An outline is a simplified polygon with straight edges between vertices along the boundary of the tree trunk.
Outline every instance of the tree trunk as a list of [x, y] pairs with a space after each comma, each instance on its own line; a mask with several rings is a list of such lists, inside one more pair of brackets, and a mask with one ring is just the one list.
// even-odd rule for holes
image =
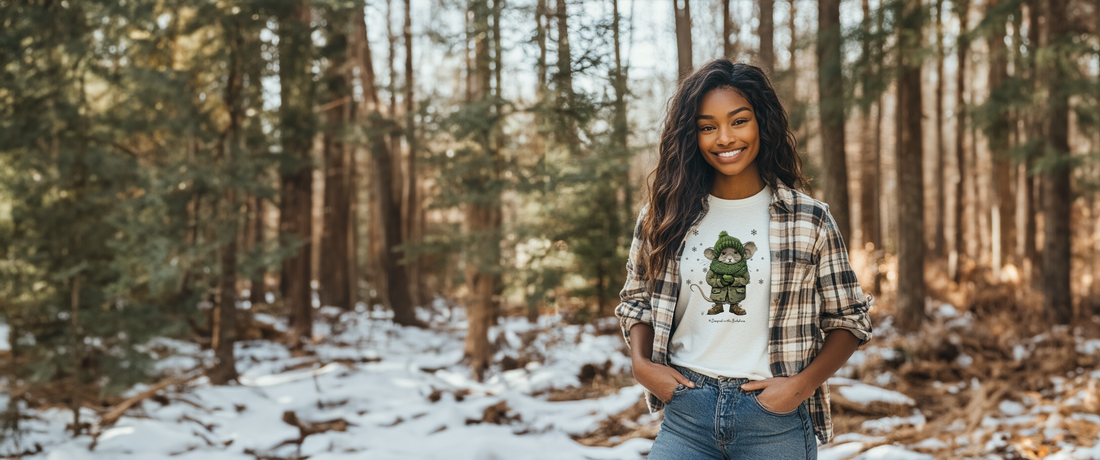
[[[879, 152], [879, 141], [876, 137], [877, 129], [879, 122], [877, 114], [881, 113], [881, 107], [875, 102], [867, 105], [865, 110], [861, 110], [861, 142], [860, 189], [861, 230], [862, 238], [861, 242], [865, 247], [869, 242], [875, 251], [882, 250], [879, 204], [880, 189]], [[862, 0], [863, 20], [861, 25], [864, 34], [870, 35], [871, 30], [871, 12], [868, 0]], [[862, 77], [864, 82], [862, 97], [867, 98], [871, 95], [866, 83], [872, 76], [869, 68]], [[871, 54], [871, 39], [864, 38], [862, 46], [862, 53], [869, 61]]]
[[[238, 231], [240, 220], [237, 213], [241, 203], [237, 201], [235, 188], [231, 185], [226, 188], [219, 214], [226, 220], [221, 229], [228, 236], [227, 241], [220, 249], [220, 283], [213, 323], [212, 346], [215, 356], [215, 365], [206, 372], [211, 384], [222, 385], [237, 379], [234, 351], [236, 335], [237, 311], [236, 307], [237, 295]], [[239, 15], [234, 20], [234, 30], [225, 37], [230, 46], [228, 68], [224, 101], [228, 115], [228, 125], [219, 144], [219, 161], [222, 168], [226, 169], [225, 175], [229, 177], [231, 169], [236, 167], [236, 152], [242, 108], [240, 104], [240, 90], [242, 85], [241, 54], [243, 43]]]
[[[404, 166], [401, 128], [398, 122], [400, 118], [398, 111], [397, 92], [396, 51], [397, 37], [393, 29], [393, 0], [386, 0], [385, 14], [386, 20], [387, 54], [388, 86], [387, 91], [389, 95], [388, 114], [390, 119], [388, 136], [389, 148], [392, 155], [392, 164], [393, 168], [389, 179], [392, 189], [393, 196], [398, 200], [400, 213], [399, 222], [402, 241], [407, 241], [409, 229], [406, 213], [407, 209], [405, 195], [406, 189], [404, 183]], [[401, 269], [408, 271], [407, 263]], [[413, 294], [410, 289], [410, 300]]]
[[[489, 197], [466, 204], [465, 217], [466, 230], [476, 238], [467, 265], [466, 280], [470, 295], [468, 306], [469, 325], [465, 346], [465, 355], [476, 379], [481, 380], [490, 363], [492, 352], [488, 337], [488, 330], [492, 323], [495, 309], [493, 297], [497, 290], [499, 277], [496, 269], [500, 262], [500, 237], [499, 232], [502, 221], [501, 203], [499, 193], [481, 189]], [[483, 101], [490, 97], [492, 76], [490, 48], [493, 44], [489, 34], [489, 19], [493, 14], [487, 0], [477, 0], [470, 3], [472, 24], [468, 28], [471, 36], [467, 39], [474, 41], [474, 57], [469, 74], [473, 76], [468, 92], [470, 104]], [[492, 167], [476, 173], [472, 183], [486, 184], [498, 181], [502, 160], [491, 137], [494, 127], [489, 126], [480, 138], [480, 154], [488, 156]], [[559, 51], [569, 35], [563, 24], [567, 15], [564, 0], [559, 0], [557, 6], [559, 26]], [[563, 64], [559, 53], [559, 70]]]
[[[626, 155], [630, 150], [628, 144], [628, 131], [626, 95], [627, 95], [627, 69], [623, 66], [621, 53], [620, 20], [617, 0], [612, 0], [613, 16], [612, 24], [613, 30], [614, 64], [612, 79], [614, 94], [612, 133], [613, 150]], [[631, 212], [629, 194], [630, 170], [628, 161], [624, 161], [625, 167], [622, 175], [611, 179], [612, 190], [606, 198], [613, 211], [608, 220], [609, 241], [616, 242], [617, 246], [625, 243], [624, 234], [625, 227], [629, 224]], [[598, 287], [601, 301], [599, 314], [602, 317], [611, 313], [605, 310], [605, 298], [611, 300], [607, 305], [614, 304], [614, 299], [605, 295], [608, 286], [613, 283], [612, 278], [619, 275], [618, 271], [609, 270], [602, 274], [607, 280], [601, 279]], [[618, 265], [613, 250], [606, 262], [613, 267]], [[730, 20], [727, 10], [725, 22]]]
[[312, 42], [310, 36], [311, 9], [307, 1], [299, 0], [289, 6], [279, 25], [279, 68], [281, 92], [280, 120], [283, 150], [289, 158], [283, 167], [280, 227], [283, 243], [294, 241], [300, 245], [293, 255], [283, 260], [282, 271], [284, 302], [290, 314], [293, 347], [300, 347], [303, 340], [312, 336], [312, 310], [310, 265], [312, 249], [312, 191], [313, 185], [311, 149], [317, 122], [312, 114], [313, 86], [311, 73], [312, 57]]
[[[351, 207], [351, 197], [354, 191], [351, 187], [351, 149], [339, 138], [350, 117], [349, 109], [353, 102], [349, 83], [344, 73], [347, 53], [339, 53], [328, 57], [330, 62], [325, 75], [326, 94], [323, 115], [327, 121], [323, 135], [323, 147], [325, 178], [321, 248], [322, 260], [320, 271], [320, 297], [322, 305], [334, 306], [344, 309], [354, 308], [350, 297], [352, 289], [348, 259], [345, 255], [353, 251], [349, 245], [351, 232], [353, 228], [350, 217]], [[336, 32], [329, 39], [329, 43], [347, 43], [347, 37], [342, 28], [335, 27]], [[339, 20], [334, 13], [330, 18], [334, 21]]]
[[[541, 156], [545, 165], [549, 162], [545, 133], [547, 129], [546, 105], [549, 101], [549, 92], [547, 75], [548, 69], [548, 59], [547, 44], [549, 29], [549, 18], [547, 0], [537, 0], [535, 12], [536, 26], [536, 41], [539, 48], [539, 54], [536, 69], [537, 75], [536, 104], [539, 109], [534, 112], [534, 123], [536, 128], [533, 134], [533, 149], [536, 154]], [[533, 324], [538, 320], [540, 302], [527, 299], [527, 307], [526, 316], [529, 322]], [[543, 193], [548, 195], [550, 186], [549, 174], [540, 178], [544, 183]]]
[[924, 261], [922, 161], [922, 135], [921, 124], [922, 112], [920, 62], [914, 52], [919, 48], [923, 19], [920, 0], [906, 0], [902, 6], [898, 40], [899, 75], [897, 87], [897, 186], [898, 220], [905, 223], [898, 228], [897, 321], [899, 329], [906, 331], [919, 330], [924, 318]]
[[759, 0], [758, 4], [760, 14], [758, 32], [760, 42], [759, 44], [760, 48], [758, 56], [759, 65], [770, 78], [774, 78], [775, 66], [774, 35], [774, 0]]
[[825, 201], [829, 206], [844, 241], [851, 241], [851, 224], [845, 142], [845, 106], [841, 57], [842, 37], [840, 23], [840, 0], [818, 0], [818, 32], [816, 52], [818, 61], [819, 113], [821, 129], [823, 167], [822, 186]]
[[[1026, 260], [1025, 267], [1030, 269], [1025, 271], [1033, 286], [1038, 288], [1039, 280], [1036, 274], [1039, 263], [1037, 243], [1037, 219], [1039, 212], [1037, 208], [1037, 176], [1027, 173], [1025, 180], [1025, 221], [1021, 256]], [[1036, 95], [1042, 88], [1039, 78], [1041, 74], [1036, 64], [1035, 53], [1044, 46], [1045, 41], [1042, 33], [1043, 11], [1039, 0], [1028, 0], [1028, 45], [1026, 62], [1028, 66], [1029, 91]], [[1026, 138], [1036, 147], [1029, 153], [1025, 169], [1030, 171], [1039, 152], [1035, 141], [1043, 137], [1043, 124], [1041, 118], [1034, 113], [1028, 113], [1025, 117]]]
[[[404, 0], [404, 16], [403, 39], [405, 47], [405, 61], [404, 65], [405, 79], [404, 97], [405, 107], [405, 125], [404, 129], [408, 153], [407, 161], [406, 196], [406, 216], [408, 232], [406, 242], [416, 244], [421, 242], [423, 235], [423, 222], [421, 218], [421, 204], [418, 192], [419, 180], [417, 169], [417, 155], [418, 149], [416, 133], [414, 87], [413, 48], [411, 10], [411, 0]], [[410, 297], [415, 306], [424, 304], [420, 274], [422, 269], [420, 259], [418, 256], [406, 264], [409, 284], [413, 288]]]
[[[1069, 141], [1069, 103], [1065, 88], [1068, 78], [1061, 65], [1052, 65], [1050, 69], [1049, 87], [1047, 96], [1050, 109], [1046, 161], [1050, 162], [1042, 181], [1044, 218], [1043, 282], [1044, 306], [1051, 318], [1058, 324], [1069, 324], [1073, 316], [1071, 292], [1071, 208], [1073, 199], [1071, 191], [1071, 171]], [[1066, 0], [1049, 0], [1049, 13], [1047, 17], [1051, 44], [1064, 44], [1069, 42], [1069, 26], [1066, 14]]]
[[[955, 227], [953, 248], [949, 260], [949, 276], [957, 283], [961, 283], [961, 274], [966, 258], [965, 219], [967, 163], [967, 156], [965, 146], [965, 139], [967, 119], [967, 107], [965, 99], [966, 79], [966, 66], [970, 44], [968, 39], [964, 35], [959, 38], [957, 46], [956, 103], [956, 121], [955, 148], [958, 176], [955, 186]], [[969, 0], [961, 0], [956, 2], [957, 13], [964, 31], [968, 30]]]
[[[263, 246], [263, 233], [264, 229], [263, 212], [263, 199], [255, 195], [252, 199], [252, 212], [250, 216], [252, 247], [254, 251], [262, 250]], [[251, 305], [257, 305], [262, 303], [266, 303], [266, 288], [264, 278], [264, 269], [259, 269], [251, 276], [249, 287], [249, 300]]]
[[942, 16], [943, 8], [943, 0], [935, 0], [936, 59], [935, 116], [936, 148], [932, 182], [930, 186], [933, 190], [933, 214], [931, 246], [930, 256], [937, 259], [941, 259], [946, 255], [945, 230], [945, 217], [946, 213], [944, 188], [946, 183], [945, 168], [945, 157], [946, 153], [943, 118], [944, 82], [945, 75], [944, 68], [945, 53], [944, 49]]
[[[1015, 214], [1015, 196], [1013, 187], [1012, 162], [1009, 153], [1009, 136], [1012, 128], [1009, 120], [1002, 110], [998, 109], [998, 113], [986, 131], [993, 160], [993, 170], [994, 198], [990, 217], [992, 234], [991, 259], [994, 278], [999, 279], [1001, 269], [1010, 255], [1014, 253], [1015, 229], [1013, 218]], [[1006, 30], [1004, 18], [998, 18], [993, 21], [989, 42], [990, 57], [988, 81], [991, 94], [1001, 90], [1002, 85], [1007, 78], [1007, 48], [1005, 44]], [[994, 0], [987, 4], [987, 11], [992, 13], [997, 7], [998, 1]]]
[[[678, 79], [682, 79], [691, 73], [693, 69], [692, 54], [693, 50], [691, 32], [692, 28], [690, 10], [690, 0], [673, 0], [675, 19], [675, 30], [677, 47], [678, 65]], [[564, 0], [558, 0], [560, 5]]]
[[[80, 435], [84, 429], [80, 419], [80, 413], [83, 405], [81, 397], [83, 386], [83, 374], [82, 370], [83, 352], [83, 331], [80, 325], [81, 281], [80, 275], [76, 274], [71, 278], [70, 307], [70, 341], [69, 346], [71, 350], [70, 357], [70, 363], [72, 375], [72, 385], [69, 403], [73, 416], [72, 428], [74, 437]], [[73, 249], [79, 249], [79, 235], [74, 240]]]
[[[575, 121], [575, 97], [573, 88], [571, 52], [568, 30], [568, 17], [567, 0], [557, 0], [555, 12], [558, 32], [557, 73], [554, 78], [557, 92], [557, 107], [563, 115], [559, 115], [558, 122], [564, 131], [561, 136], [564, 137], [568, 150], [568, 157], [573, 158], [579, 148], [580, 142]], [[492, 87], [487, 73], [484, 90], [486, 93], [481, 97], [487, 97]], [[491, 57], [485, 56], [487, 60], [491, 61]]]
[[[243, 95], [247, 98], [243, 120], [246, 124], [242, 129], [246, 154], [254, 158], [267, 154], [267, 136], [263, 131], [262, 117], [264, 116], [263, 105], [263, 90], [261, 83], [266, 62], [261, 59], [243, 59], [245, 70], [243, 74], [247, 79], [247, 85], [242, 88]], [[257, 195], [249, 199], [250, 212], [248, 221], [241, 224], [250, 230], [246, 233], [251, 240], [244, 245], [256, 255], [264, 251], [264, 207], [263, 198]], [[261, 267], [250, 273], [249, 298], [251, 305], [266, 303], [265, 269]], [[262, 54], [263, 43], [255, 29], [251, 29], [245, 38], [244, 56], [258, 57]], [[265, 168], [257, 173], [255, 180], [265, 185], [269, 184], [269, 170]]]
[[388, 295], [391, 309], [394, 313], [394, 322], [401, 325], [424, 326], [416, 317], [413, 305], [411, 301], [406, 271], [398, 263], [399, 256], [393, 249], [403, 244], [401, 229], [401, 203], [390, 180], [394, 166], [394, 152], [390, 151], [385, 132], [381, 123], [382, 118], [364, 15], [361, 9], [353, 14], [354, 27], [353, 38], [357, 51], [360, 81], [363, 91], [363, 106], [361, 112], [365, 120], [374, 164], [372, 171], [382, 220], [380, 224], [384, 247], [388, 249], [377, 255], [381, 260], [382, 269], [386, 274]]
[[[722, 13], [723, 11], [723, 36], [722, 40], [723, 46], [723, 54], [725, 58], [736, 61], [738, 53], [738, 46], [739, 42], [736, 38], [738, 28], [732, 17], [730, 6], [732, 0], [723, 0]], [[616, 10], [615, 22], [618, 22], [618, 14]], [[618, 34], [618, 29], [616, 26], [615, 33]], [[612, 1], [617, 3], [617, 0]]]

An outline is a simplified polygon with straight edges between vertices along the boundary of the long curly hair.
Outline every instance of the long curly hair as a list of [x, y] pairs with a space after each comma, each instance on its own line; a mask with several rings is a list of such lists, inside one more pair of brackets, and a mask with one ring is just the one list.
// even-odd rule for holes
[[654, 282], [662, 276], [669, 261], [676, 256], [679, 246], [687, 231], [703, 210], [703, 200], [712, 189], [716, 172], [703, 158], [698, 143], [696, 118], [703, 98], [709, 91], [726, 87], [737, 92], [751, 104], [759, 129], [760, 148], [755, 161], [763, 181], [774, 189], [779, 181], [792, 188], [809, 191], [809, 181], [803, 176], [801, 159], [795, 148], [796, 138], [790, 129], [788, 116], [765, 73], [758, 67], [748, 64], [731, 62], [727, 59], [717, 59], [707, 63], [681, 81], [676, 92], [669, 101], [659, 146], [658, 165], [648, 178], [652, 182], [648, 198], [648, 209], [641, 223], [641, 234], [644, 250], [638, 266], [644, 280]]

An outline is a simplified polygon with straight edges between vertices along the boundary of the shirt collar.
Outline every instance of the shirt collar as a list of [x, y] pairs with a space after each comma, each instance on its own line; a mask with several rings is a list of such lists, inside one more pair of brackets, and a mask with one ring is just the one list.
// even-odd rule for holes
[[772, 189], [773, 190], [771, 204], [775, 205], [784, 210], [789, 212], [793, 209], [794, 199], [794, 191], [780, 180], [777, 178]]
[[[770, 205], [777, 206], [784, 211], [789, 212], [793, 209], [795, 194], [794, 190], [789, 187], [780, 180], [778, 178], [772, 188], [772, 195]], [[708, 196], [703, 196], [701, 201], [703, 208], [703, 214], [709, 211], [709, 203]], [[702, 218], [701, 214], [698, 219]]]

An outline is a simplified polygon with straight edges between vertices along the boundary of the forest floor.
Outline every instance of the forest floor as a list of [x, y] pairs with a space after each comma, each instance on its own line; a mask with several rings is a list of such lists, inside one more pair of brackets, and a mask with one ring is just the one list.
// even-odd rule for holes
[[[297, 357], [278, 341], [255, 340], [237, 343], [240, 384], [213, 387], [202, 377], [168, 387], [131, 407], [113, 424], [92, 423], [91, 433], [74, 438], [65, 431], [73, 413], [64, 408], [27, 408], [21, 435], [0, 442], [0, 456], [38, 460], [129, 459], [201, 459], [205, 460], [346, 459], [644, 459], [660, 426], [660, 415], [648, 413], [630, 373], [630, 363], [615, 318], [605, 318], [588, 325], [568, 325], [558, 316], [542, 316], [535, 325], [522, 318], [505, 318], [490, 331], [498, 363], [480, 383], [462, 363], [464, 330], [462, 309], [440, 307], [421, 316], [432, 323], [432, 329], [395, 327], [382, 311], [343, 312], [332, 308], [321, 308], [311, 353]], [[1048, 328], [999, 290], [987, 289], [992, 294], [966, 300], [971, 308], [963, 312], [946, 303], [931, 305], [929, 322], [920, 333], [901, 334], [893, 328], [887, 312], [874, 309], [875, 339], [857, 352], [831, 382], [836, 439], [820, 448], [820, 459], [1100, 459], [1100, 336], [1095, 325]], [[161, 357], [157, 368], [165, 378], [187, 375], [213, 356], [192, 343], [161, 339], [147, 345]], [[278, 329], [286, 327], [277, 319], [257, 313], [256, 320]], [[85, 408], [82, 419], [100, 421], [104, 411]], [[122, 396], [140, 395], [151, 387], [140, 384]]]

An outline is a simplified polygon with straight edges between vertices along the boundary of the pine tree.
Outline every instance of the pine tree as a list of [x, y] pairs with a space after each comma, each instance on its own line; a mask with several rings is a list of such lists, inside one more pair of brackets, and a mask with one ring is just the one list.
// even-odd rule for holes
[[301, 346], [303, 340], [312, 337], [311, 257], [312, 249], [312, 173], [314, 166], [311, 154], [312, 141], [317, 122], [312, 110], [315, 95], [311, 71], [313, 52], [311, 37], [311, 9], [307, 0], [295, 0], [282, 5], [278, 13], [280, 98], [280, 135], [283, 163], [280, 167], [281, 182], [280, 231], [282, 244], [296, 247], [292, 256], [284, 259], [282, 266], [281, 285], [283, 300], [290, 315], [294, 346]]
[[347, 309], [354, 307], [355, 280], [353, 276], [356, 260], [352, 237], [354, 230], [353, 196], [355, 192], [353, 147], [346, 142], [347, 132], [352, 119], [354, 103], [352, 92], [352, 73], [347, 63], [355, 57], [347, 42], [351, 25], [347, 18], [350, 12], [342, 8], [328, 8], [326, 12], [327, 37], [325, 46], [320, 50], [320, 54], [328, 63], [322, 82], [323, 90], [323, 150], [325, 174], [324, 220], [320, 251], [325, 257], [321, 264], [319, 283], [321, 303]]
[[377, 215], [381, 217], [379, 226], [385, 252], [378, 255], [382, 269], [385, 273], [386, 288], [395, 323], [410, 326], [424, 326], [416, 317], [406, 272], [399, 264], [398, 248], [403, 246], [401, 227], [401, 198], [395, 193], [398, 189], [390, 182], [397, 154], [391, 150], [386, 135], [392, 122], [382, 116], [370, 44], [368, 40], [365, 19], [362, 9], [357, 7], [351, 18], [353, 25], [352, 37], [360, 70], [359, 74], [360, 84], [363, 89], [363, 101], [360, 111], [373, 162], [372, 175], [376, 197]]
[[851, 216], [849, 210], [848, 180], [845, 147], [845, 102], [841, 53], [842, 41], [839, 0], [818, 0], [818, 32], [816, 53], [818, 62], [819, 114], [821, 128], [823, 173], [821, 182], [825, 200], [829, 205], [843, 239], [851, 242]]
[[1044, 230], [1042, 264], [1044, 307], [1050, 317], [1058, 324], [1069, 324], [1073, 316], [1070, 282], [1071, 239], [1072, 235], [1070, 225], [1072, 197], [1071, 186], [1071, 165], [1069, 143], [1069, 97], [1068, 84], [1071, 79], [1068, 58], [1072, 53], [1070, 49], [1072, 37], [1067, 17], [1066, 0], [1050, 0], [1048, 17], [1050, 44], [1061, 53], [1054, 53], [1054, 62], [1047, 63], [1050, 72], [1047, 93], [1049, 112], [1047, 119], [1047, 151], [1043, 158], [1045, 172], [1042, 183]]
[[966, 127], [968, 123], [967, 107], [965, 96], [968, 54], [970, 45], [970, 40], [968, 31], [969, 0], [956, 0], [954, 4], [955, 14], [959, 18], [962, 30], [959, 35], [956, 46], [957, 69], [956, 78], [956, 101], [955, 108], [956, 120], [955, 149], [958, 172], [958, 179], [955, 189], [956, 202], [955, 207], [955, 235], [952, 253], [949, 259], [949, 276], [958, 284], [962, 279], [962, 268], [967, 257], [965, 237], [965, 196], [967, 172], [966, 165], [967, 153], [965, 147]]
[[897, 105], [898, 109], [897, 126], [897, 171], [898, 181], [897, 188], [898, 218], [904, 225], [898, 226], [897, 323], [899, 328], [910, 331], [919, 329], [924, 319], [924, 220], [922, 174], [922, 131], [921, 126], [922, 112], [920, 71], [922, 62], [915, 51], [920, 47], [920, 35], [924, 22], [924, 14], [919, 0], [906, 0], [900, 5], [897, 50], [899, 62]]

